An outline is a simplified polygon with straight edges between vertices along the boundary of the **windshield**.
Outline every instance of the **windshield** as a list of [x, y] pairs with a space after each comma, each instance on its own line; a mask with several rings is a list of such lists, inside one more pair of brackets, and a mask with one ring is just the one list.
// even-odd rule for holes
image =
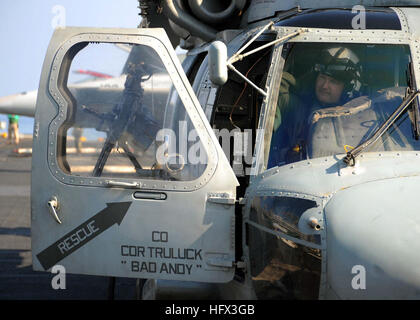
[[[271, 141], [268, 168], [302, 160], [347, 153], [367, 139], [380, 127], [402, 102], [407, 92], [407, 77], [406, 73], [410, 59], [409, 47], [404, 45], [341, 44], [334, 43], [287, 43], [284, 49], [285, 64], [282, 76]], [[389, 151], [420, 150], [420, 141], [413, 139], [411, 108], [407, 110], [391, 126], [382, 137], [365, 151]]]

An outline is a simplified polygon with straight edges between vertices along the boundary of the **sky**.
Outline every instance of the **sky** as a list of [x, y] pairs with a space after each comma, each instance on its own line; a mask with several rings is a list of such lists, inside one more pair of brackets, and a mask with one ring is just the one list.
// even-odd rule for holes
[[[138, 5], [138, 0], [40, 0], [36, 1], [20, 0], [1, 0], [0, 7], [0, 96], [8, 95], [38, 89], [43, 60], [55, 26], [77, 26], [123, 28], [136, 28], [140, 21]], [[33, 118], [21, 117], [20, 122], [21, 133], [32, 134]], [[7, 116], [0, 114], [0, 121], [7, 121]], [[106, 73], [108, 70], [93, 70]]]

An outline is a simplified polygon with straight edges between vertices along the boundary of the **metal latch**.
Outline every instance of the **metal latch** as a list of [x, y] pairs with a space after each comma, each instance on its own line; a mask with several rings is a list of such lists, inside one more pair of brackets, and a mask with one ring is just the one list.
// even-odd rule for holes
[[236, 261], [236, 262], [230, 259], [218, 258], [211, 258], [206, 261], [209, 265], [220, 267], [233, 268], [231, 267], [235, 266], [240, 269], [245, 269], [246, 267], [246, 263], [243, 261]]
[[234, 263], [234, 261], [230, 259], [218, 258], [211, 258], [206, 260], [207, 264], [214, 266], [221, 267], [229, 268], [233, 267]]
[[211, 194], [208, 194], [208, 196], [207, 201], [210, 202], [214, 203], [223, 204], [233, 205], [236, 203], [236, 199], [229, 194], [227, 193], [215, 193]]
[[239, 205], [245, 205], [246, 203], [246, 198], [241, 198], [243, 197], [239, 198], [239, 202], [238, 200]]
[[58, 216], [57, 211], [59, 208], [59, 204], [57, 199], [54, 195], [49, 202], [48, 200], [48, 202], [47, 205], [51, 214], [52, 214], [57, 223], [62, 224], [62, 223]]

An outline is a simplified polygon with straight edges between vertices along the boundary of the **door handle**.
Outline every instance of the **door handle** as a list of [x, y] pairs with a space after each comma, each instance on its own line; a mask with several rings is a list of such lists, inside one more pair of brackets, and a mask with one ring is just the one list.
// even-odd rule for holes
[[167, 195], [165, 193], [159, 192], [135, 192], [133, 195], [133, 197], [137, 199], [154, 200], [165, 200], [167, 199]]
[[59, 206], [57, 198], [55, 196], [49, 201], [48, 201], [47, 205], [51, 214], [52, 214], [57, 223], [61, 224], [62, 223], [58, 216], [57, 211]]
[[117, 181], [107, 180], [106, 183], [107, 186], [110, 187], [121, 187], [136, 188], [140, 188], [141, 186], [141, 184], [136, 182], [121, 182]]

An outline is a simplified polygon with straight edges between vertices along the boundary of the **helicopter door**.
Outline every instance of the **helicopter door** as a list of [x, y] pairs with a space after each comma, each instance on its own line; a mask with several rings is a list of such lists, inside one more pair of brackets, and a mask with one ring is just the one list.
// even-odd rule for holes
[[[35, 120], [32, 167], [32, 249], [34, 270], [45, 271], [59, 264], [69, 273], [110, 276], [212, 282], [228, 282], [233, 278], [235, 253], [234, 214], [237, 180], [191, 88], [179, 62], [163, 29], [116, 29], [67, 28], [56, 30], [49, 46], [43, 68], [38, 96]], [[76, 74], [81, 75], [80, 68], [99, 68], [97, 64], [101, 60], [112, 69], [122, 72], [115, 74], [88, 72], [93, 78], [72, 80]], [[128, 57], [120, 59], [124, 51], [129, 51]]]

